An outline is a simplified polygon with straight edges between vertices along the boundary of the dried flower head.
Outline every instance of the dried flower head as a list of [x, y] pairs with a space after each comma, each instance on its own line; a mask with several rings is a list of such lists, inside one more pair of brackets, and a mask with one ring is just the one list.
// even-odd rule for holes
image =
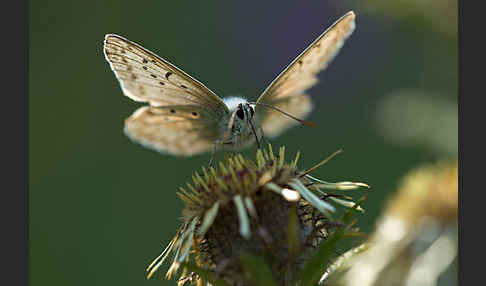
[[[149, 279], [169, 255], [173, 253], [173, 261], [167, 273], [167, 278], [171, 278], [181, 266], [184, 268], [178, 284], [192, 283], [198, 285], [294, 285], [303, 279], [299, 273], [305, 270], [315, 252], [317, 247], [331, 235], [334, 229], [346, 225], [341, 221], [333, 218], [336, 208], [330, 202], [353, 209], [362, 210], [352, 198], [330, 191], [357, 189], [368, 185], [361, 183], [346, 182], [330, 183], [314, 178], [308, 174], [329, 160], [330, 158], [305, 171], [298, 171], [297, 166], [299, 154], [290, 162], [285, 162], [285, 148], [280, 148], [278, 155], [274, 155], [270, 144], [268, 150], [257, 150], [255, 162], [245, 158], [239, 153], [219, 163], [219, 168], [202, 169], [201, 173], [196, 172], [193, 176], [193, 183], [181, 188], [178, 194], [185, 204], [182, 226], [164, 251], [147, 269]], [[327, 265], [318, 265], [321, 276]]]
[[[427, 164], [413, 169], [403, 178], [396, 193], [390, 197], [383, 212], [377, 222], [376, 228], [359, 251], [349, 255], [350, 259], [340, 265], [341, 270], [335, 272], [333, 285], [352, 286], [405, 285], [436, 285], [441, 276], [457, 258], [458, 222], [458, 160], [445, 160], [432, 164]], [[338, 272], [344, 273], [341, 277]]]

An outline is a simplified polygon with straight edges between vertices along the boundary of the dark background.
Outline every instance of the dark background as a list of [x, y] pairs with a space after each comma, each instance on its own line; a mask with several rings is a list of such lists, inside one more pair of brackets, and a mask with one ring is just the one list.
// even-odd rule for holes
[[[345, 151], [313, 174], [317, 177], [330, 181], [361, 181], [372, 185], [372, 190], [365, 205], [366, 213], [360, 216], [359, 224], [364, 232], [371, 232], [384, 203], [407, 171], [420, 164], [457, 156], [457, 3], [453, 1], [237, 1], [30, 1], [29, 94], [29, 183], [30, 285], [176, 285], [163, 279], [168, 263], [150, 281], [145, 279], [145, 268], [168, 243], [178, 228], [183, 203], [175, 195], [177, 188], [190, 180], [193, 171], [208, 163], [209, 154], [183, 159], [159, 154], [131, 142], [122, 133], [123, 121], [140, 105], [123, 96], [118, 83], [103, 55], [102, 46], [105, 33], [116, 33], [138, 43], [173, 63], [206, 85], [220, 96], [241, 95], [254, 100], [279, 72], [325, 29], [350, 9], [356, 12], [356, 29], [330, 67], [320, 74], [321, 83], [310, 90], [316, 107], [309, 119], [317, 124], [317, 128], [295, 127], [271, 142], [275, 149], [285, 143], [288, 158], [301, 149], [300, 168], [308, 168], [341, 147]], [[442, 285], [457, 285], [454, 276], [440, 280]]]

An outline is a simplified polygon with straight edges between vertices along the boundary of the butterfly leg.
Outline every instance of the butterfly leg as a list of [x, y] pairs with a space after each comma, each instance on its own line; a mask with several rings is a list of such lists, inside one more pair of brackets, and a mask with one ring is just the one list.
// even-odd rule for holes
[[254, 134], [258, 150], [259, 149], [261, 149], [260, 141], [259, 141], [257, 132], [255, 130], [254, 125], [252, 121], [253, 120], [250, 120], [248, 121], [251, 127], [253, 134]]
[[239, 140], [238, 140], [240, 135], [239, 134], [235, 134], [235, 136], [233, 136], [233, 146], [232, 150], [233, 154], [231, 155], [235, 155], [237, 152], [240, 146], [239, 145]]
[[258, 129], [259, 133], [261, 134], [261, 138], [263, 142], [263, 144], [268, 146], [270, 143], [266, 138], [264, 134], [263, 128], [260, 126]]
[[236, 135], [232, 136], [231, 141], [227, 141], [225, 144], [227, 144], [228, 151], [227, 154], [229, 153], [229, 156], [232, 157], [236, 155], [238, 150], [239, 150], [240, 146], [239, 147], [240, 142], [239, 137], [240, 135], [238, 134], [234, 134]]
[[209, 169], [213, 166], [214, 162], [214, 160], [215, 154], [219, 145], [222, 145], [222, 142], [218, 141], [214, 141], [216, 142], [213, 142], [213, 146], [210, 159], [209, 161], [208, 168]]

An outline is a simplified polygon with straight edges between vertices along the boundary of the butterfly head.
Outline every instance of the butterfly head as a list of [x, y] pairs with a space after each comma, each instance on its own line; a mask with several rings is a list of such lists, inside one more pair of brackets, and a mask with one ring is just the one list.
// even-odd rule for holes
[[236, 119], [245, 122], [247, 122], [253, 119], [254, 113], [254, 106], [248, 103], [239, 103], [235, 111], [235, 115]]
[[[253, 136], [257, 137], [256, 132], [257, 128], [255, 127], [254, 118], [255, 113], [254, 104], [248, 102], [244, 99], [240, 98], [227, 98], [226, 101], [227, 105], [231, 112], [231, 115], [229, 119], [228, 123], [225, 123], [226, 128], [223, 137], [223, 141], [229, 143], [228, 140], [233, 144], [236, 145], [239, 140], [238, 146], [239, 145], [251, 142]], [[258, 138], [255, 139], [259, 145]]]

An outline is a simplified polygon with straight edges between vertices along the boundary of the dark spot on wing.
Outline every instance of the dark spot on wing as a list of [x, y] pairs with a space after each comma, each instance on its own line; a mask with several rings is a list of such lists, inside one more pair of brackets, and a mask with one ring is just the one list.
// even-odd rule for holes
[[157, 76], [153, 74], [151, 74], [151, 77], [156, 78], [157, 78]]
[[144, 71], [145, 70], [148, 70], [148, 67], [147, 66], [143, 66]]
[[161, 81], [158, 83], [161, 85], [165, 85], [165, 83]]
[[175, 113], [176, 111], [173, 109], [170, 110], [171, 113]]
[[170, 75], [174, 74], [171, 72], [167, 72], [165, 75], [166, 79], [168, 80]]
[[143, 61], [144, 64], [148, 63], [147, 59], [144, 58]]
[[134, 74], [131, 74], [131, 78], [132, 80], [136, 80], [137, 78], [138, 77]]
[[187, 86], [181, 84], [180, 87], [184, 89], [187, 89]]

